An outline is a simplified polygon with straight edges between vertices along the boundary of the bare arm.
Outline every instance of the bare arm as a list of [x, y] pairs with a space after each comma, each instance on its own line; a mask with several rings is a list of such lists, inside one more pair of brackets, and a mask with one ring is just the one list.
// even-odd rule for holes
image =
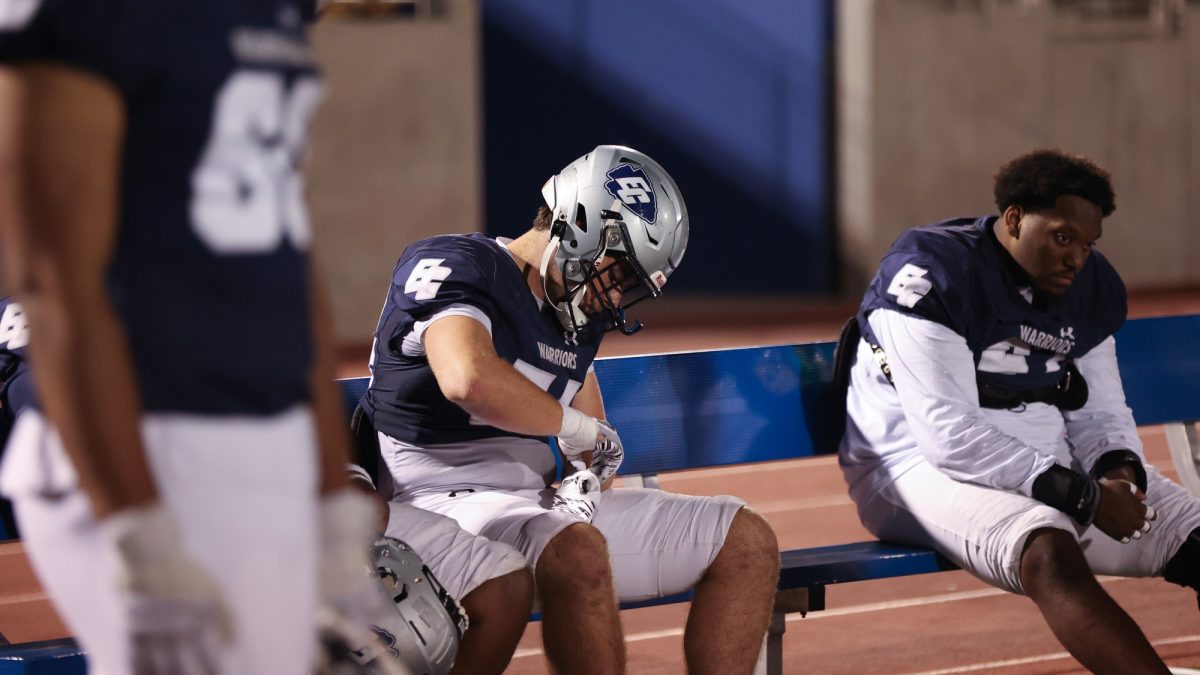
[[121, 149], [126, 115], [119, 94], [103, 80], [66, 67], [39, 65], [0, 70], [0, 222], [9, 284], [22, 303], [30, 323], [32, 364], [46, 414], [55, 423], [98, 519], [121, 509], [153, 502], [158, 496], [144, 456], [138, 423], [141, 404], [125, 334], [104, 289], [104, 277], [116, 236]]
[[571, 406], [598, 419], [606, 419], [604, 406], [601, 391], [594, 371], [588, 371], [583, 384], [572, 401]]
[[535, 385], [496, 353], [491, 336], [485, 327], [473, 318], [462, 316], [448, 316], [431, 323], [424, 335], [425, 351], [442, 393], [450, 400], [484, 423], [512, 432], [540, 436], [551, 436], [559, 433], [563, 417], [562, 407], [555, 399]]
[[312, 404], [319, 456], [321, 494], [329, 494], [349, 486], [345, 468], [349, 460], [349, 427], [338, 388], [335, 382], [336, 371], [330, 305], [314, 261], [310, 261], [309, 282], [313, 321], [313, 346], [314, 352], [310, 380]]

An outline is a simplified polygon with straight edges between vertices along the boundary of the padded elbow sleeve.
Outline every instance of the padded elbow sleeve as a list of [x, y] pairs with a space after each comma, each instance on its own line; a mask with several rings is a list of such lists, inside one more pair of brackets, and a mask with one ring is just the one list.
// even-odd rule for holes
[[1035, 479], [1032, 488], [1032, 497], [1065, 513], [1078, 523], [1085, 526], [1090, 525], [1094, 519], [1100, 497], [1098, 484], [1094, 479], [1060, 465], [1054, 465]]

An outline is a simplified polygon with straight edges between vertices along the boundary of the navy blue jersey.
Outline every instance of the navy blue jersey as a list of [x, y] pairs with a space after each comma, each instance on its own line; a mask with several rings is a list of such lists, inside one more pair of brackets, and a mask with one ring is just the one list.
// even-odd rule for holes
[[2, 449], [16, 415], [21, 410], [36, 404], [36, 393], [29, 372], [27, 349], [29, 334], [26, 319], [20, 304], [7, 297], [0, 299], [0, 449]]
[[568, 404], [579, 389], [596, 354], [599, 342], [576, 345], [567, 344], [563, 330], [551, 309], [541, 307], [510, 254], [495, 241], [478, 234], [439, 236], [417, 242], [405, 250], [395, 269], [376, 332], [372, 361], [372, 382], [360, 402], [378, 430], [400, 440], [416, 444], [451, 443], [490, 437], [519, 435], [471, 421], [469, 414], [443, 396], [418, 340], [404, 340], [422, 329], [419, 323], [451, 307], [468, 307], [481, 312], [490, 321], [493, 343], [499, 356], [552, 396]]
[[313, 11], [312, 0], [26, 0], [20, 9], [0, 14], [0, 61], [10, 65], [36, 61], [57, 63], [93, 74], [109, 82], [122, 98], [127, 119], [122, 148], [117, 243], [107, 279], [107, 289], [128, 337], [143, 404], [147, 410], [219, 414], [273, 414], [309, 398], [308, 375], [312, 358], [307, 251], [310, 238], [298, 165], [304, 149], [307, 122], [321, 94], [306, 30]]
[[879, 345], [866, 318], [874, 310], [884, 308], [938, 322], [964, 337], [975, 358], [978, 382], [1010, 391], [1027, 391], [1054, 385], [1063, 375], [1063, 362], [1085, 354], [1119, 329], [1126, 316], [1126, 287], [1105, 257], [1094, 250], [1064, 295], [1057, 299], [1040, 296], [1024, 280], [1024, 273], [991, 232], [996, 218], [957, 219], [914, 228], [901, 235], [888, 251], [859, 308], [858, 323], [865, 339]]

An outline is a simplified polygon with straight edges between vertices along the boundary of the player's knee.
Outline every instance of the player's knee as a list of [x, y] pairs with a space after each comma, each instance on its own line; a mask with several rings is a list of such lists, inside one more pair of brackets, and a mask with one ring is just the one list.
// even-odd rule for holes
[[1048, 590], [1068, 588], [1094, 578], [1077, 540], [1069, 533], [1060, 529], [1045, 528], [1036, 530], [1028, 536], [1020, 563], [1021, 582], [1027, 593], [1036, 600], [1038, 595]]
[[779, 549], [776, 535], [767, 521], [758, 513], [744, 506], [735, 514], [721, 550], [713, 564], [714, 568], [728, 567], [746, 578], [770, 581], [773, 588], [779, 569]]
[[536, 571], [537, 585], [545, 590], [567, 584], [577, 587], [600, 588], [612, 585], [612, 575], [607, 542], [599, 530], [587, 523], [576, 523], [562, 530], [548, 542], [537, 562]]
[[526, 622], [531, 611], [533, 595], [533, 577], [528, 568], [524, 568], [488, 580], [466, 595], [462, 602], [466, 609], [472, 625], [487, 624], [506, 619]]
[[1164, 579], [1172, 583], [1192, 588], [1200, 592], [1200, 527], [1190, 533], [1181, 546], [1167, 564], [1163, 572]]

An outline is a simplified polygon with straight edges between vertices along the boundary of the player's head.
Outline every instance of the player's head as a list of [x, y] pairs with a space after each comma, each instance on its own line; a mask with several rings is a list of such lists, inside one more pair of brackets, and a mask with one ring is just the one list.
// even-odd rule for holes
[[601, 145], [573, 162], [547, 181], [542, 190], [546, 205], [534, 227], [547, 229], [550, 243], [541, 260], [541, 273], [548, 303], [553, 305], [566, 332], [576, 335], [587, 326], [604, 330], [616, 328], [629, 335], [640, 329], [642, 323], [626, 318], [625, 310], [642, 300], [659, 296], [667, 280], [682, 260], [688, 241], [689, 223], [685, 204], [674, 181], [660, 165], [644, 154], [623, 146]]
[[1060, 296], [1070, 287], [1102, 232], [1101, 221], [1115, 210], [1115, 200], [1109, 174], [1088, 159], [1053, 150], [1042, 149], [1025, 154], [1003, 165], [995, 177], [994, 196], [1001, 215], [995, 231], [1000, 241], [1029, 277], [1034, 287], [1053, 296]]

